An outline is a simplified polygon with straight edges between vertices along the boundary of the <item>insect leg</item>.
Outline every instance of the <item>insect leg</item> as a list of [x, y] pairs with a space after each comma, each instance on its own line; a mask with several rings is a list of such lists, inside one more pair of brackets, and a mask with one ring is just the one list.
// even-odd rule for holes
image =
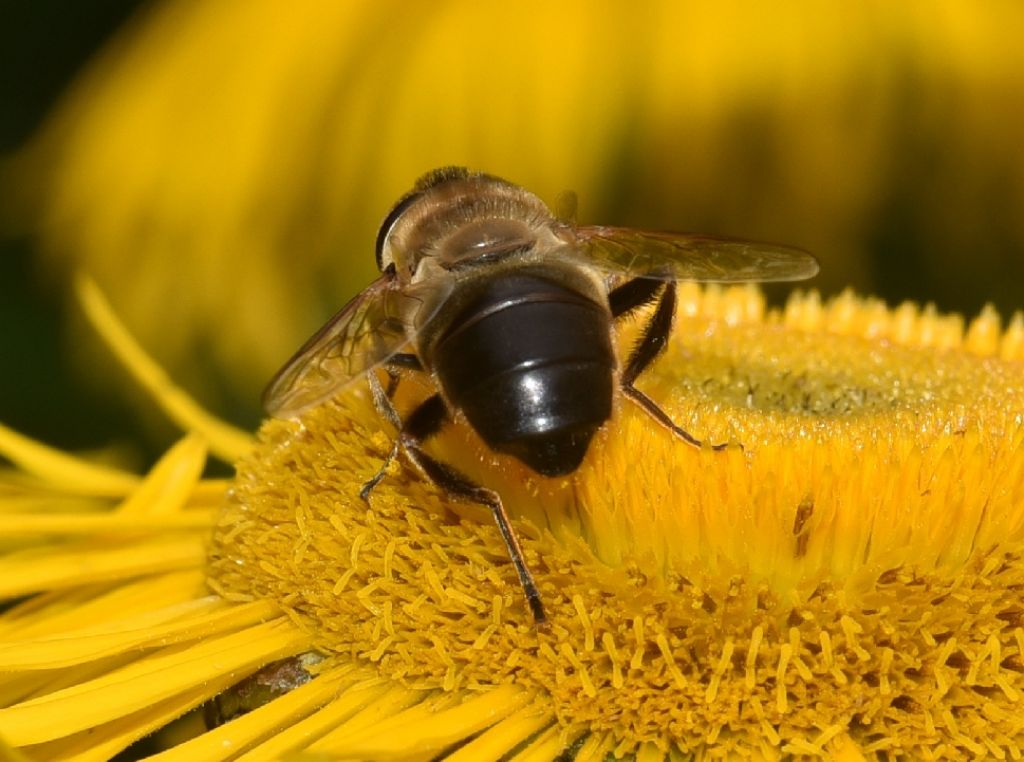
[[386, 363], [387, 367], [392, 370], [403, 369], [417, 371], [423, 371], [424, 369], [419, 359], [415, 354], [407, 353], [397, 353], [389, 358]]
[[[368, 372], [367, 376], [374, 405], [380, 415], [387, 420], [400, 432], [403, 427], [401, 419], [392, 401], [401, 378], [398, 368], [404, 368], [414, 370], [423, 370], [417, 356], [410, 354], [397, 354], [390, 359], [385, 367], [388, 377], [388, 385], [386, 389], [382, 385], [375, 371]], [[377, 473], [360, 488], [360, 496], [364, 501], [368, 499], [371, 492], [384, 477], [390, 464], [397, 456], [400, 445], [400, 437], [396, 437], [391, 449]]]
[[393, 356], [388, 360], [385, 366], [385, 370], [388, 376], [389, 380], [386, 392], [388, 398], [393, 399], [402, 376], [399, 369], [418, 371], [422, 372], [424, 370], [417, 356], [410, 353], [401, 353]]
[[[635, 387], [636, 379], [666, 348], [673, 322], [676, 303], [676, 287], [674, 282], [665, 282], [655, 310], [644, 329], [639, 342], [630, 354], [623, 371], [621, 381], [623, 392], [652, 417], [686, 442], [698, 448], [702, 446], [702, 442], [680, 427], [646, 394]], [[624, 308], [622, 314], [648, 301], [653, 290], [648, 292], [643, 285], [634, 286], [636, 279], [614, 290], [610, 295], [610, 304], [613, 298], [617, 292], [621, 292], [620, 305], [631, 305]], [[721, 450], [728, 447], [727, 443], [712, 445], [714, 450]], [[653, 281], [656, 287], [663, 284]]]
[[429, 456], [422, 450], [421, 445], [439, 431], [448, 418], [448, 410], [439, 394], [433, 395], [420, 404], [403, 425], [387, 393], [374, 373], [369, 373], [369, 381], [375, 404], [384, 416], [399, 429], [399, 434], [386, 460], [377, 474], [363, 485], [359, 496], [364, 500], [368, 500], [370, 493], [384, 477], [389, 464], [397, 455], [400, 448], [404, 448], [407, 455], [416, 467], [437, 485], [452, 495], [483, 504], [491, 510], [517, 572], [529, 606], [536, 622], [543, 623], [546, 618], [536, 584], [523, 558], [523, 553], [500, 498], [496, 492], [475, 484], [453, 468]]
[[546, 617], [536, 584], [525, 562], [520, 544], [511, 526], [509, 518], [498, 493], [474, 483], [454, 468], [435, 459], [423, 451], [421, 446], [424, 441], [438, 432], [449, 415], [441, 396], [435, 394], [422, 403], [409, 417], [401, 431], [400, 442], [408, 457], [418, 469], [432, 481], [451, 495], [482, 504], [491, 510], [515, 568], [533, 617], [538, 624], [546, 622]]
[[649, 278], [642, 278], [638, 277], [626, 282], [612, 290], [609, 294], [609, 303], [613, 318], [623, 317], [639, 307], [652, 301], [662, 285], [661, 281]]

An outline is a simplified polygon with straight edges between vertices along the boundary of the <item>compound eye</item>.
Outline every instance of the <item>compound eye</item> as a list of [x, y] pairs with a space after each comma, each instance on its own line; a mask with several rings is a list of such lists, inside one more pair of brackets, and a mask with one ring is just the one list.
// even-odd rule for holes
[[395, 225], [409, 207], [423, 195], [421, 191], [413, 191], [399, 200], [385, 218], [379, 229], [375, 245], [375, 253], [378, 270], [383, 272], [384, 266], [384, 249]]

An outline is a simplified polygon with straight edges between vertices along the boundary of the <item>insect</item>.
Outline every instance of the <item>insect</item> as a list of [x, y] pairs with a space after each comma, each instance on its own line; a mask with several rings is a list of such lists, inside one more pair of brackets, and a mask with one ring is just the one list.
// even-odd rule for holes
[[[536, 195], [499, 178], [458, 168], [443, 168], [427, 174], [388, 213], [376, 239], [376, 259], [381, 275], [334, 316], [281, 369], [265, 391], [264, 406], [272, 416], [289, 417], [322, 402], [365, 374], [378, 409], [399, 431], [388, 458], [360, 493], [366, 500], [400, 450], [426, 476], [454, 497], [480, 502], [492, 510], [536, 622], [546, 621], [541, 598], [499, 495], [424, 452], [424, 444], [459, 412], [492, 450], [512, 455], [541, 476], [566, 476], [578, 468], [596, 431], [611, 418], [616, 387], [660, 424], [691, 445], [702, 443], [677, 425], [635, 382], [667, 346], [676, 306], [676, 281], [732, 282], [797, 280], [812, 277], [819, 268], [813, 256], [796, 248], [713, 237], [602, 226], [577, 226], [555, 216]], [[405, 373], [429, 373], [437, 390], [402, 420], [390, 399], [399, 378]], [[613, 344], [614, 322], [654, 302], [637, 344], [620, 367]], [[374, 370], [382, 365], [389, 374], [387, 390]]]
[[311, 669], [324, 658], [315, 652], [308, 652], [303, 654], [286, 658], [269, 664], [213, 697], [203, 705], [203, 716], [207, 729], [211, 730], [221, 726], [240, 716], [255, 710], [309, 682], [313, 677]]

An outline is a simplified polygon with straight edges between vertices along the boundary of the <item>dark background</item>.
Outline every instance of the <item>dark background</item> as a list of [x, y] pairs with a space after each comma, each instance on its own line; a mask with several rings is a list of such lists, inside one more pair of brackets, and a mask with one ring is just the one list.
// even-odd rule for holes
[[[67, 352], [62, 351], [64, 331], [63, 296], [44, 286], [32, 260], [32, 243], [25, 231], [9, 228], [0, 232], [0, 423], [51, 444], [72, 449], [100, 446], [105, 440], [96, 438], [97, 429], [115, 437], [129, 435], [136, 428], [127, 406], [96, 388], [77, 383]], [[0, 1], [0, 156], [8, 155], [28, 140], [77, 71], [135, 9], [144, 5], [138, 0], [90, 0], [86, 3], [56, 0]]]

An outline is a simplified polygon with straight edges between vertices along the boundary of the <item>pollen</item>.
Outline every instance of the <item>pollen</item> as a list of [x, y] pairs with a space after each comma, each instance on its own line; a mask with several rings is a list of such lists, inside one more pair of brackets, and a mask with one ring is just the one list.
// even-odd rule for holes
[[[797, 295], [781, 310], [768, 310], [758, 290], [683, 287], [673, 343], [639, 385], [705, 447], [687, 445], [623, 398], [575, 474], [548, 480], [487, 449], [459, 422], [430, 445], [432, 454], [503, 496], [551, 621], [535, 626], [498, 530], [486, 508], [453, 499], [403, 461], [364, 502], [358, 492], [385, 459], [394, 433], [375, 411], [366, 390], [355, 388], [295, 420], [265, 423], [255, 450], [241, 461], [229, 504], [220, 517], [209, 559], [210, 584], [231, 601], [272, 600], [311, 636], [326, 669], [353, 661], [414, 689], [473, 696], [514, 684], [530, 699], [523, 723], [547, 716], [562, 738], [596, 753], [786, 755], [945, 758], [984, 753], [1017, 758], [1024, 752], [1024, 609], [1024, 330], [1019, 314], [1004, 329], [990, 308], [970, 323], [908, 304], [894, 309], [846, 294], [824, 304], [816, 295]], [[399, 389], [398, 410], [408, 412], [421, 388]], [[617, 338], [627, 348], [634, 326]]]

